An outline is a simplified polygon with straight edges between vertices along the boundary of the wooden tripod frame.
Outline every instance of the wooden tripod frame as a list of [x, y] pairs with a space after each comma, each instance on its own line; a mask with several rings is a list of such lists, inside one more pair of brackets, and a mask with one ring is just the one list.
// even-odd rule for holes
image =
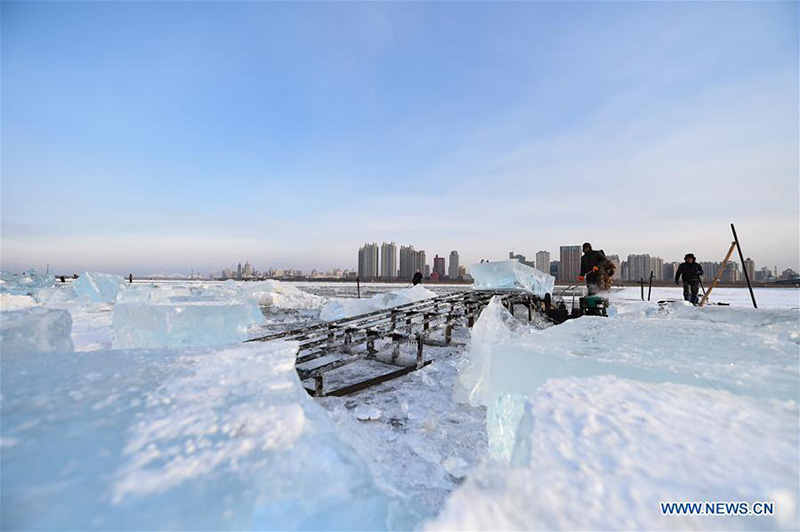
[[717, 285], [721, 278], [724, 272], [737, 245], [735, 240], [731, 245], [712, 282], [712, 283], [705, 292], [703, 297], [699, 304], [700, 307], [704, 306], [713, 288]]

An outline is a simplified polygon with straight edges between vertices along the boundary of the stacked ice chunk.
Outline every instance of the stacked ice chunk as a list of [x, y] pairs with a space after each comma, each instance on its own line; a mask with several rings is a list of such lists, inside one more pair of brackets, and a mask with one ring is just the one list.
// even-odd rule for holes
[[248, 336], [248, 331], [264, 323], [264, 316], [254, 300], [243, 297], [236, 287], [219, 286], [214, 288], [193, 290], [185, 288], [173, 289], [142, 285], [124, 289], [113, 309], [113, 345], [115, 349], [177, 347], [226, 345], [245, 341]]
[[69, 311], [43, 308], [31, 308], [22, 310], [2, 312], [0, 316], [0, 350], [4, 358], [30, 353], [61, 351], [67, 352], [73, 350], [73, 344], [71, 339], [72, 321]]
[[0, 376], [3, 390], [0, 464], [3, 474], [1, 527], [5, 530], [48, 529], [383, 529], [394, 526], [410, 527], [392, 520], [402, 513], [375, 483], [366, 463], [338, 437], [331, 419], [302, 389], [293, 366], [297, 344], [273, 343], [211, 349], [35, 354], [25, 358], [2, 356]]
[[55, 277], [52, 275], [39, 274], [36, 270], [29, 270], [18, 275], [8, 271], [4, 271], [0, 272], [0, 292], [15, 295], [26, 295], [35, 296], [41, 288], [52, 287], [55, 283]]
[[78, 277], [73, 286], [76, 296], [82, 299], [87, 300], [93, 303], [112, 303], [114, 302], [121, 287], [125, 282], [122, 276], [95, 272], [84, 272]]
[[552, 293], [555, 281], [554, 277], [544, 272], [526, 265], [516, 260], [508, 260], [475, 264], [469, 266], [469, 272], [474, 277], [473, 286], [474, 290], [522, 290], [541, 297], [548, 293]]
[[332, 300], [323, 307], [320, 314], [320, 319], [327, 321], [334, 321], [386, 309], [432, 298], [437, 295], [421, 285], [382, 294], [378, 294], [370, 298], [361, 299], [351, 298], [340, 298]]

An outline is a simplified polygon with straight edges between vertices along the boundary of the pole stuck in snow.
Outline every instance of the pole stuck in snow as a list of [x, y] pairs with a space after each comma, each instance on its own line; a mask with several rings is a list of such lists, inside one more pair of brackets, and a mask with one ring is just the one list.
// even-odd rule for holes
[[654, 273], [652, 270], [649, 277], [648, 294], [647, 301], [650, 301], [651, 297], [652, 283], [653, 283]]
[[736, 245], [741, 262], [744, 274], [748, 287], [754, 308], [758, 308], [756, 301], [747, 270], [745, 263], [745, 259], [741, 248], [735, 228], [733, 223], [731, 223], [731, 229], [734, 237], [734, 241]]

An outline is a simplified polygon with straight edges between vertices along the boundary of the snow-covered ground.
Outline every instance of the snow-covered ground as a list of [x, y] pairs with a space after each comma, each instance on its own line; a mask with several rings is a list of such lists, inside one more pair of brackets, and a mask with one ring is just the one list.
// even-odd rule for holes
[[[350, 396], [312, 400], [304, 394], [291, 365], [295, 347], [290, 343], [235, 345], [230, 338], [247, 338], [320, 322], [322, 310], [414, 301], [420, 294], [380, 295], [406, 290], [409, 285], [361, 284], [362, 302], [341, 300], [357, 295], [354, 283], [245, 283], [173, 282], [114, 284], [114, 279], [98, 278], [77, 290], [72, 283], [36, 286], [33, 297], [3, 292], [0, 404], [1, 513], [2, 529], [240, 528], [319, 529], [465, 529], [798, 528], [798, 385], [800, 290], [755, 289], [759, 310], [753, 310], [747, 289], [714, 289], [711, 302], [731, 304], [700, 309], [666, 301], [682, 299], [681, 288], [654, 288], [649, 302], [641, 302], [638, 286], [613, 291], [610, 318], [584, 318], [541, 330], [513, 318], [496, 305], [486, 310], [471, 331], [456, 328], [453, 347], [426, 347], [426, 357], [435, 361], [419, 371]], [[661, 501], [774, 501], [774, 516], [661, 516]], [[165, 343], [183, 334], [181, 343], [145, 349], [114, 349], [120, 330], [135, 326], [153, 331], [147, 341]], [[207, 342], [215, 326], [226, 330], [222, 345], [190, 346], [194, 326]], [[436, 294], [471, 288], [463, 285], [427, 285]], [[202, 316], [202, 323], [182, 321], [188, 308]], [[63, 315], [45, 309], [67, 310], [72, 326], [65, 333]], [[262, 309], [258, 318], [245, 311], [250, 303]], [[237, 306], [235, 321], [224, 302]], [[40, 342], [22, 341], [34, 333]]]

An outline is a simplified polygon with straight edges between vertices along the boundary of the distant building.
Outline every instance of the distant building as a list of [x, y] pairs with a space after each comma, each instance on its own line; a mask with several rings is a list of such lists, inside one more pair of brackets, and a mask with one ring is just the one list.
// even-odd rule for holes
[[449, 278], [454, 280], [460, 278], [459, 271], [459, 253], [456, 251], [451, 251], [449, 258], [449, 265], [448, 274]]
[[550, 264], [550, 272], [549, 270], [550, 275], [551, 275], [557, 279], [560, 279], [560, 261], [551, 261]]
[[244, 278], [249, 278], [253, 277], [253, 270], [252, 265], [248, 262], [250, 261], [246, 261], [242, 273]]
[[724, 271], [720, 280], [724, 283], [738, 283], [743, 277], [738, 262], [730, 261]]
[[437, 280], [445, 276], [446, 265], [445, 264], [445, 258], [440, 256], [436, 255], [433, 262], [433, 269], [431, 277], [434, 278], [434, 274]]
[[[650, 266], [650, 270], [653, 274], [653, 280], [663, 280], [663, 272], [664, 262], [662, 258], [658, 257], [651, 257]], [[646, 278], [649, 279], [649, 272]]]
[[423, 250], [419, 250], [421, 251], [416, 252], [415, 256], [413, 272], [419, 271], [421, 273], [426, 277], [430, 277], [430, 270], [426, 262], [426, 252]]
[[466, 267], [464, 266], [459, 266], [458, 271], [458, 277], [461, 278], [466, 278], [467, 272]]
[[396, 279], [398, 275], [397, 264], [397, 245], [392, 241], [391, 243], [383, 243], [381, 247], [380, 268], [380, 277], [384, 279]]
[[710, 281], [714, 279], [717, 273], [719, 267], [719, 263], [715, 262], [699, 262], [699, 263], [703, 270], [703, 278]]
[[412, 279], [416, 269], [417, 254], [413, 246], [401, 246], [399, 256], [399, 278], [406, 280], [410, 280]]
[[581, 246], [576, 245], [574, 246], [560, 246], [560, 258], [559, 279], [563, 281], [576, 282], [580, 272]]
[[663, 264], [662, 275], [663, 280], [673, 280], [679, 266], [679, 262], [667, 262]]
[[648, 280], [652, 266], [651, 257], [649, 254], [639, 254], [635, 255], [628, 255], [627, 260], [627, 280], [639, 281], [641, 279]]
[[425, 278], [429, 278], [431, 277], [431, 273], [430, 266], [426, 264], [425, 266], [424, 264], [424, 272], [422, 269], [421, 272]]
[[751, 282], [755, 280], [755, 262], [749, 257], [744, 260], [744, 270], [746, 271], [749, 278]]
[[536, 253], [535, 260], [535, 267], [539, 270], [546, 273], [550, 273], [550, 253], [546, 251], [540, 251]]
[[798, 273], [789, 267], [788, 269], [786, 269], [781, 273], [779, 278], [782, 280], [789, 280], [794, 279], [798, 277]]
[[236, 276], [237, 279], [241, 279], [243, 275], [243, 268], [241, 263], [238, 263], [237, 269]]
[[379, 270], [379, 249], [377, 243], [366, 243], [363, 247], [359, 248], [358, 263], [358, 275], [362, 280], [378, 278]]

